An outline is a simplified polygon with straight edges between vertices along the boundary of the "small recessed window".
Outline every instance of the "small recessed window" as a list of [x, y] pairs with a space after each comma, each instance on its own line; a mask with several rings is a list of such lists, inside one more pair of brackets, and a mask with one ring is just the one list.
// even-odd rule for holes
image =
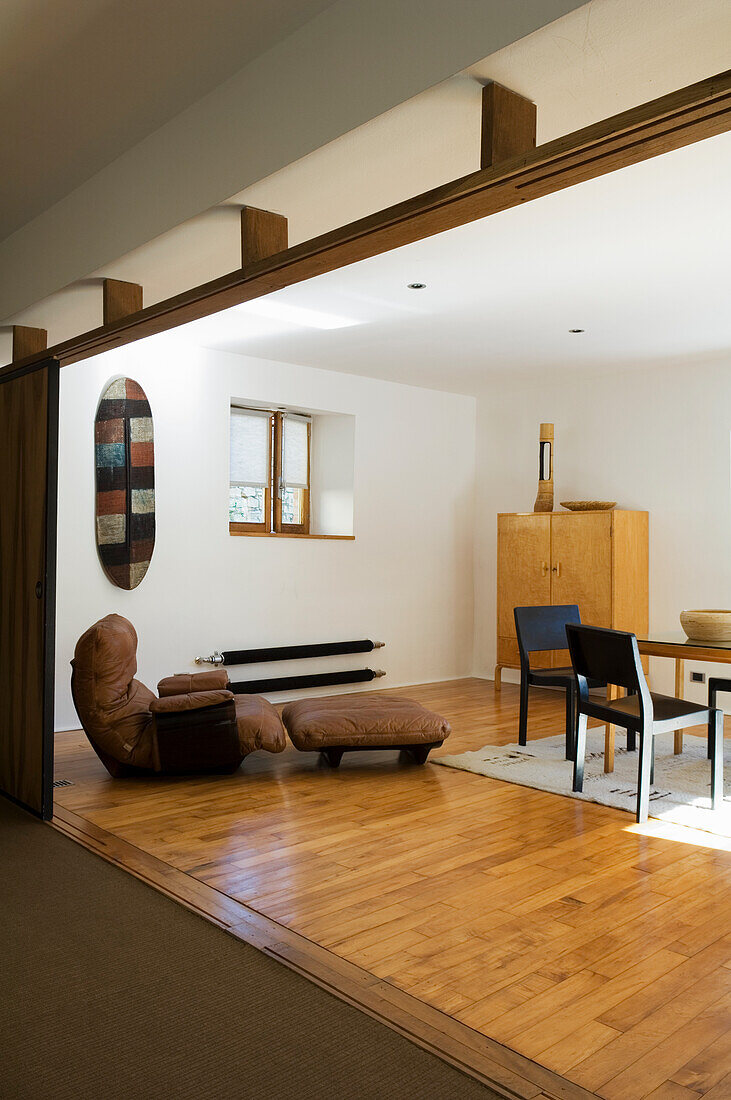
[[282, 410], [268, 410], [231, 406], [230, 447], [229, 525], [232, 533], [271, 534], [281, 533], [308, 534], [310, 530], [310, 477], [312, 434], [312, 422], [309, 416]]

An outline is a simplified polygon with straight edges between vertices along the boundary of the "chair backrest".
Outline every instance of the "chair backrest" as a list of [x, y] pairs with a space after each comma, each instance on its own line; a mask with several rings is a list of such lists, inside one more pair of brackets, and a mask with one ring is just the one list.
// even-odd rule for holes
[[131, 623], [119, 615], [111, 614], [91, 626], [78, 640], [72, 662], [72, 695], [80, 721], [93, 746], [120, 763], [146, 768], [154, 766], [154, 753], [150, 704], [155, 695], [135, 678], [137, 635]]
[[528, 664], [528, 654], [534, 652], [567, 649], [566, 628], [568, 624], [581, 624], [578, 605], [568, 605], [528, 606], [514, 608], [516, 634], [522, 663]]
[[587, 680], [594, 680], [618, 686], [639, 694], [641, 699], [649, 701], [649, 691], [642, 666], [636, 636], [631, 633], [584, 625], [568, 625], [566, 629], [569, 650], [574, 671]]

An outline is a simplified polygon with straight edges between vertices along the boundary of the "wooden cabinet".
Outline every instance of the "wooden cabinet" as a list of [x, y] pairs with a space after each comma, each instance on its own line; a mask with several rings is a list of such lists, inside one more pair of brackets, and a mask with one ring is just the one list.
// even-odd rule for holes
[[[502, 667], [519, 668], [519, 661], [513, 614], [514, 606], [561, 604], [578, 604], [582, 622], [644, 634], [648, 627], [648, 512], [614, 511], [507, 514], [498, 514], [497, 571], [497, 662], [495, 678], [498, 685]], [[568, 652], [535, 654], [531, 661], [536, 667], [568, 664]]]

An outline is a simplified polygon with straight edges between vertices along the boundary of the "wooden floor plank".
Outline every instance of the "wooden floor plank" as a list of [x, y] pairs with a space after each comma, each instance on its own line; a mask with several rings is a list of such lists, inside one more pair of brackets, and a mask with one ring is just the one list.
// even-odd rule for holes
[[583, 1026], [579, 1026], [570, 1034], [544, 1050], [541, 1056], [542, 1063], [559, 1073], [565, 1074], [588, 1056], [605, 1047], [619, 1036], [619, 1032], [595, 1020], [591, 1020]]
[[[655, 1057], [661, 1045], [670, 1041], [669, 1051], [673, 1047], [672, 1038], [682, 1032], [684, 1042], [686, 1029], [710, 1006], [715, 1005], [728, 989], [728, 982], [722, 973], [716, 972], [711, 979], [667, 1002], [633, 1027], [621, 1033], [600, 1051], [577, 1065], [573, 1076], [588, 1088], [608, 1094], [605, 1085], [617, 1076], [619, 1066], [633, 1073], [640, 1060], [648, 1054]], [[658, 1083], [674, 1077], [684, 1061], [677, 1062], [671, 1074], [669, 1065], [661, 1059], [659, 1064], [665, 1076]], [[685, 1059], [689, 1060], [717, 1036], [709, 1034], [700, 1047], [693, 1047]]]
[[727, 1100], [731, 1094], [731, 1072], [729, 1072], [714, 1086], [703, 1095], [705, 1100]]
[[702, 1095], [719, 1084], [725, 1075], [725, 1067], [731, 1067], [731, 1031], [727, 1030], [711, 1042], [675, 1072], [672, 1077], [673, 1082], [690, 1090], [694, 1090]]
[[731, 1008], [731, 994], [707, 1008], [674, 1032], [604, 1085], [602, 1094], [610, 1100], [634, 1100], [639, 1095], [643, 1096], [662, 1085], [689, 1059], [705, 1047], [709, 1040], [717, 1039], [727, 1031], [729, 1012]]
[[671, 1081], [664, 1083], [654, 1090], [648, 1095], [647, 1100], [699, 1100], [700, 1094], [678, 1085]]

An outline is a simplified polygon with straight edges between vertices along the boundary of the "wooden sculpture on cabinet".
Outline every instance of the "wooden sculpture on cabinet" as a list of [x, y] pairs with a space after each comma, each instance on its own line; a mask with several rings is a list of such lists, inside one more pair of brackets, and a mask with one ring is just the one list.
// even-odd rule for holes
[[554, 503], [553, 462], [554, 428], [553, 423], [541, 423], [539, 437], [539, 474], [538, 491], [534, 506], [534, 513], [552, 512]]

